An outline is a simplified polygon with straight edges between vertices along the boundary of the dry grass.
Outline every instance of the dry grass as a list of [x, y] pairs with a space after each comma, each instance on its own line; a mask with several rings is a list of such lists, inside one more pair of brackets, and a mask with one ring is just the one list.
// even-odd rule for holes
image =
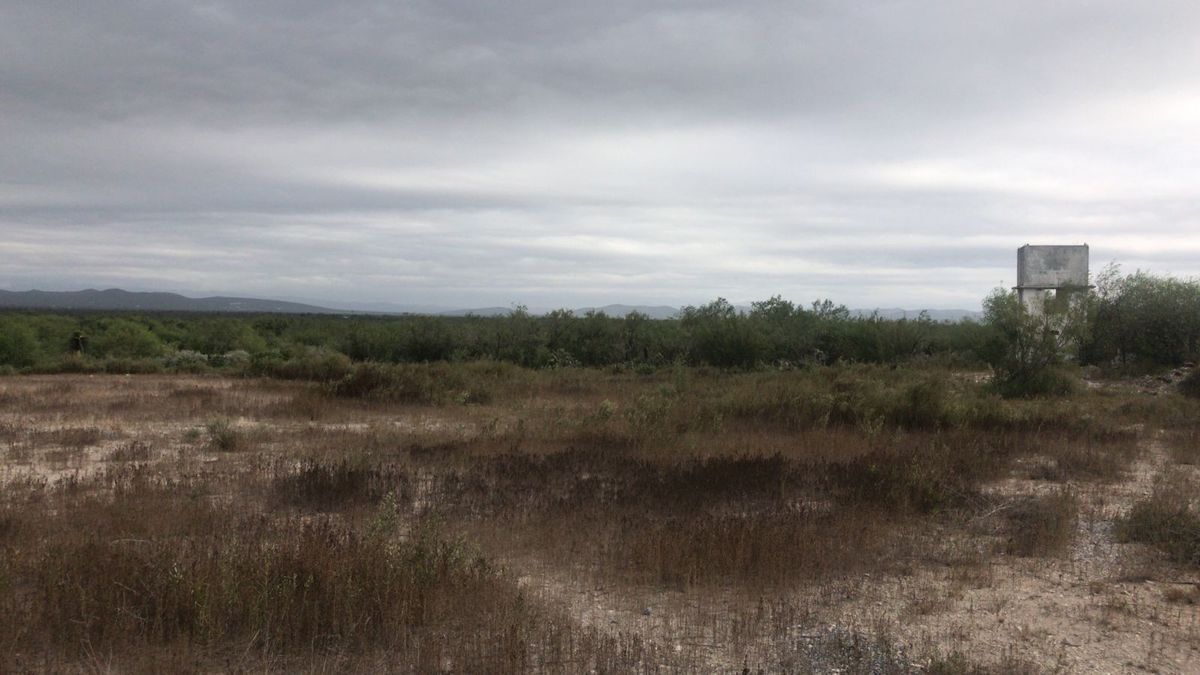
[[[822, 629], [821, 608], [844, 600], [833, 589], [949, 569], [951, 578], [978, 576], [996, 553], [1043, 559], [1063, 557], [1073, 544], [1080, 510], [1079, 486], [1102, 486], [1122, 480], [1138, 456], [1136, 423], [1170, 424], [1187, 418], [1188, 402], [1137, 403], [1105, 391], [1042, 404], [1000, 400], [973, 383], [936, 371], [840, 368], [732, 375], [672, 368], [651, 375], [575, 370], [535, 373], [496, 364], [348, 370], [324, 383], [186, 376], [4, 378], [0, 437], [9, 464], [0, 516], [0, 668], [55, 670], [105, 667], [118, 670], [307, 669], [489, 672], [770, 669], [795, 671], [912, 672], [929, 657], [892, 646], [887, 627]], [[677, 625], [652, 610], [637, 630], [580, 612], [563, 596], [540, 597], [518, 576], [539, 569], [555, 570], [573, 583], [631, 598], [641, 589], [675, 593], [702, 605], [723, 597], [721, 609], [689, 609]], [[1025, 666], [998, 653], [936, 660], [934, 672], [990, 672], [979, 663]], [[995, 494], [988, 486], [1026, 475], [1033, 459], [1042, 496], [1012, 498]], [[932, 587], [905, 599], [923, 621], [953, 606]], [[63, 451], [77, 454], [69, 474], [44, 462]]]
[[118, 462], [128, 462], [147, 461], [151, 459], [153, 453], [153, 449], [150, 443], [143, 441], [133, 440], [121, 445], [110, 453], [107, 458], [109, 461]]
[[327, 462], [309, 459], [300, 463], [299, 467], [293, 470], [282, 470], [277, 467], [271, 485], [271, 494], [276, 504], [320, 510], [331, 510], [351, 505], [377, 502], [390, 492], [394, 500], [398, 496], [406, 504], [410, 502], [409, 477], [403, 472], [355, 463], [345, 459]]

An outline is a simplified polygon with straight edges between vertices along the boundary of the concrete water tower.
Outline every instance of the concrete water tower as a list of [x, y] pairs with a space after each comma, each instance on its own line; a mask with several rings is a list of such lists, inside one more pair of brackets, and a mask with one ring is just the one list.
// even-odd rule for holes
[[1020, 300], [1030, 313], [1041, 314], [1049, 301], [1062, 301], [1061, 307], [1066, 308], [1071, 301], [1070, 295], [1089, 288], [1089, 245], [1027, 245], [1019, 248], [1017, 254], [1017, 291]]

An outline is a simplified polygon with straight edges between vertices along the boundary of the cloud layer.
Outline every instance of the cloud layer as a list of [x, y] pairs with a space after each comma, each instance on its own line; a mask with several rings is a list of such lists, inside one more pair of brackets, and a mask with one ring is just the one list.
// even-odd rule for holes
[[453, 306], [703, 302], [719, 295], [740, 301], [780, 294], [801, 301], [827, 296], [854, 306], [975, 307], [991, 287], [1013, 283], [1016, 248], [1025, 243], [1090, 243], [1094, 269], [1108, 261], [1187, 276], [1200, 273], [1200, 40], [1200, 6], [1192, 2], [772, 2], [280, 2], [0, 2], [0, 243], [0, 288], [103, 286]]

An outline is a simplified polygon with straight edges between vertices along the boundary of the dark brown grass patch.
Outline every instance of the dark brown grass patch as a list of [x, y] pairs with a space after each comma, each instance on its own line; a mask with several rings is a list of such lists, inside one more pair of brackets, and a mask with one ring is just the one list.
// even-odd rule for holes
[[1079, 507], [1078, 496], [1070, 489], [1061, 489], [1053, 493], [1045, 495], [1024, 497], [1004, 512], [1006, 541], [1003, 547], [1006, 554], [1024, 557], [1051, 557], [1061, 555], [1066, 551], [1075, 536]]

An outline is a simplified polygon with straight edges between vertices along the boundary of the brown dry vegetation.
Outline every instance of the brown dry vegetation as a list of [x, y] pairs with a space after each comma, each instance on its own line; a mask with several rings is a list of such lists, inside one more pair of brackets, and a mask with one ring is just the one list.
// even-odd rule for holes
[[[1193, 595], [1197, 558], [1179, 539], [1197, 520], [1187, 495], [1200, 403], [1169, 392], [1153, 398], [1115, 383], [1051, 402], [1000, 400], [970, 377], [946, 371], [851, 367], [736, 374], [681, 368], [645, 375], [578, 369], [536, 372], [494, 363], [367, 368], [331, 383], [182, 376], [25, 376], [0, 378], [0, 481], [0, 670], [182, 670], [544, 672], [712, 671], [979, 672], [1146, 668], [1183, 672], [1198, 664]], [[1060, 643], [1046, 635], [1060, 610], [1078, 623]]]

